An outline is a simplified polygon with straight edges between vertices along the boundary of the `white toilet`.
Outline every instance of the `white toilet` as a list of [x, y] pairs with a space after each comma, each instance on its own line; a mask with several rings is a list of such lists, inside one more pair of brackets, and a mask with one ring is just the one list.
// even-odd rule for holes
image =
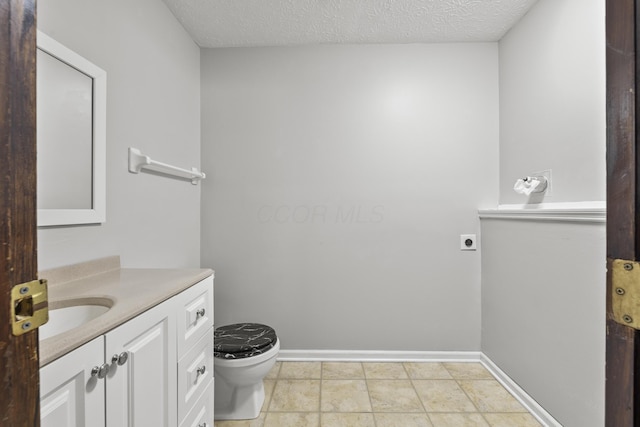
[[219, 327], [214, 332], [215, 409], [215, 420], [230, 420], [253, 419], [259, 416], [265, 398], [263, 379], [274, 365], [280, 348], [280, 344], [275, 332], [271, 327], [265, 325], [253, 323], [241, 323]]

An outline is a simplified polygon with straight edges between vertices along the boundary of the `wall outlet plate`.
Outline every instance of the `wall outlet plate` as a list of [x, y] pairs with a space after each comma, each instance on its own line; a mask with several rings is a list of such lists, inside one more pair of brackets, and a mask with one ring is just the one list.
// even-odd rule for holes
[[477, 239], [475, 234], [462, 234], [464, 235], [460, 235], [460, 249], [462, 250], [471, 251], [475, 251], [477, 248]]

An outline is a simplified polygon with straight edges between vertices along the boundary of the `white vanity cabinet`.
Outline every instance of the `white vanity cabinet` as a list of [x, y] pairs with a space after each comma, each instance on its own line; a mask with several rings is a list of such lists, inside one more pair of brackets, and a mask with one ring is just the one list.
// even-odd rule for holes
[[[41, 369], [41, 387], [42, 427], [84, 426], [91, 427], [194, 427], [213, 426], [213, 277], [208, 277], [174, 297], [144, 312], [94, 340], [52, 362]], [[108, 367], [92, 375], [92, 369]]]

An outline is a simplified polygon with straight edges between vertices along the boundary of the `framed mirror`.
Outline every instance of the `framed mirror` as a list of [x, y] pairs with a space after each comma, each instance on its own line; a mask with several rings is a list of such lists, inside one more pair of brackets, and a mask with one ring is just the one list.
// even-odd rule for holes
[[37, 37], [37, 181], [38, 226], [55, 226], [80, 224], [103, 223], [106, 218], [106, 72], [76, 53], [39, 31]]

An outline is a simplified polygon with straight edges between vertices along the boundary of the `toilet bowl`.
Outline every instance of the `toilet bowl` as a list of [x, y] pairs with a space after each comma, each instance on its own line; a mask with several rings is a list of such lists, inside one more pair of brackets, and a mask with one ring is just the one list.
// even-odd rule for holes
[[218, 327], [214, 333], [215, 410], [215, 420], [230, 420], [253, 419], [259, 416], [265, 398], [263, 379], [275, 364], [280, 347], [280, 343], [273, 329], [265, 325], [253, 323], [242, 323]]

